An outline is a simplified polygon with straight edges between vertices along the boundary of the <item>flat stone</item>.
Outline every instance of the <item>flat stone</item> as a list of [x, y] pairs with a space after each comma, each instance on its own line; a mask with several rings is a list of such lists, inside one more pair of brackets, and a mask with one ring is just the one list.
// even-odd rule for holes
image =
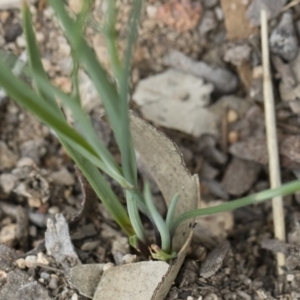
[[169, 69], [163, 73], [149, 77], [140, 81], [133, 96], [134, 101], [139, 105], [145, 118], [152, 121], [157, 124], [169, 128], [176, 129], [191, 135], [198, 137], [203, 134], [217, 134], [217, 129], [212, 125], [215, 121], [215, 117], [206, 107], [210, 100], [210, 95], [213, 89], [212, 84], [204, 84], [203, 80], [194, 76], [177, 71], [173, 69]]
[[54, 183], [61, 185], [65, 185], [69, 186], [70, 185], [74, 185], [75, 183], [75, 181], [73, 175], [65, 168], [61, 168], [60, 170], [51, 174], [51, 179], [52, 179]]
[[253, 185], [257, 178], [259, 171], [260, 173], [261, 167], [259, 164], [249, 161], [244, 160], [234, 157], [228, 167], [223, 178], [222, 185], [226, 192], [232, 195], [236, 196], [240, 196], [247, 192]]

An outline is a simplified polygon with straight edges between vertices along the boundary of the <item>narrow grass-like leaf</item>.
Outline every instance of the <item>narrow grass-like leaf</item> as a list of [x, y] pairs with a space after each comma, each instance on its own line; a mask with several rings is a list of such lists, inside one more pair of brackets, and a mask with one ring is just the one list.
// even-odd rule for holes
[[[110, 170], [108, 170], [106, 166], [97, 155], [97, 154], [85, 139], [66, 123], [52, 106], [45, 102], [41, 101], [40, 97], [17, 77], [14, 75], [0, 58], [0, 84], [11, 98], [35, 115], [44, 123], [66, 139], [71, 146], [76, 148], [83, 156], [87, 158], [98, 167], [106, 172], [113, 177]], [[129, 189], [133, 187], [122, 178], [120, 178], [120, 184]]]
[[87, 72], [92, 80], [100, 96], [108, 117], [111, 126], [114, 132], [117, 142], [120, 140], [122, 132], [121, 130], [120, 121], [119, 96], [115, 85], [111, 81], [107, 73], [97, 60], [95, 53], [88, 45], [84, 37], [76, 30], [75, 22], [66, 12], [63, 1], [51, 0], [48, 2], [52, 6], [63, 26], [67, 36], [73, 48], [78, 61], [80, 62]]
[[98, 137], [88, 117], [81, 107], [77, 101], [73, 101], [72, 97], [66, 94], [59, 89], [51, 85], [49, 81], [42, 78], [36, 78], [38, 85], [42, 90], [44, 94], [49, 95], [56, 95], [62, 102], [64, 106], [70, 109], [80, 130], [82, 134], [84, 134], [87, 140], [97, 154], [98, 156], [105, 165], [105, 169], [102, 169], [115, 180], [121, 184], [125, 183], [125, 187], [130, 187], [130, 184], [125, 180], [119, 167], [111, 154], [100, 139]]
[[135, 154], [133, 146], [132, 136], [130, 131], [129, 114], [123, 112], [128, 112], [129, 94], [129, 83], [131, 67], [132, 55], [133, 49], [137, 35], [138, 22], [141, 11], [143, 0], [135, 0], [132, 8], [132, 12], [129, 20], [128, 33], [127, 47], [126, 47], [121, 78], [119, 79], [121, 103], [120, 108], [122, 113], [121, 116], [121, 125], [122, 131], [121, 138], [119, 142], [119, 146], [121, 151], [122, 157], [122, 166], [125, 177], [128, 181], [136, 185], [137, 177], [137, 170]]
[[114, 76], [115, 77], [117, 82], [120, 80], [122, 70], [118, 50], [117, 51], [116, 34], [115, 27], [117, 14], [116, 5], [116, 0], [105, 0], [105, 1], [107, 8], [105, 19], [105, 24], [103, 32], [104, 32], [106, 40], [106, 44]]
[[180, 223], [186, 220], [196, 217], [207, 215], [209, 215], [232, 210], [242, 207], [263, 202], [277, 196], [285, 196], [294, 193], [300, 189], [300, 181], [298, 180], [283, 185], [280, 187], [273, 189], [266, 190], [252, 195], [248, 196], [232, 201], [219, 205], [212, 207], [200, 209], [195, 210], [184, 213], [178, 217], [172, 225], [171, 234], [173, 234]]
[[179, 193], [176, 193], [173, 197], [168, 208], [166, 219], [166, 224], [170, 232], [173, 223], [175, 211], [176, 209], [179, 197]]
[[132, 236], [135, 234], [132, 226], [128, 216], [125, 209], [121, 204], [119, 200], [111, 189], [107, 182], [105, 180], [103, 176], [93, 164], [89, 160], [85, 158], [79, 153], [62, 140], [61, 139], [62, 144], [63, 144], [67, 151], [76, 163], [83, 173], [87, 179], [107, 210], [113, 218], [115, 220], [128, 236]]
[[33, 28], [31, 15], [28, 4], [25, 2], [23, 3], [22, 12], [23, 26], [25, 35], [26, 45], [30, 68], [31, 70], [30, 74], [33, 80], [37, 92], [42, 99], [47, 101], [58, 114], [62, 114], [56, 101], [54, 94], [45, 95], [41, 90], [37, 84], [35, 79], [40, 78], [45, 79], [43, 80], [48, 80], [48, 76], [44, 70], [41, 59], [40, 52], [38, 48], [37, 42]]
[[127, 209], [130, 220], [135, 232], [135, 234], [138, 238], [140, 240], [145, 244], [147, 244], [147, 240], [144, 227], [141, 221], [138, 209], [136, 197], [129, 191], [126, 191], [126, 195]]
[[167, 253], [170, 251], [171, 245], [171, 240], [169, 230], [166, 223], [165, 222], [161, 215], [156, 208], [153, 201], [149, 185], [150, 184], [146, 183], [144, 185], [144, 195], [145, 201], [153, 221], [158, 230], [160, 234], [161, 240], [161, 247], [163, 251]]

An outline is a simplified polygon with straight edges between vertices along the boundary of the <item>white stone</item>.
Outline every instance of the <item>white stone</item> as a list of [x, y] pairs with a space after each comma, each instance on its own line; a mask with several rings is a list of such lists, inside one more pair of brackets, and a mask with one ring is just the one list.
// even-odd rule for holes
[[72, 296], [71, 300], [78, 300], [78, 294], [76, 293], [75, 292]]
[[287, 274], [286, 278], [288, 282], [290, 282], [294, 280], [295, 276], [294, 274]]
[[19, 48], [25, 48], [26, 46], [26, 42], [24, 36], [20, 35], [22, 36], [18, 36], [16, 40], [16, 43]]
[[217, 134], [217, 128], [214, 127], [215, 117], [206, 107], [210, 101], [210, 95], [213, 89], [212, 84], [205, 84], [203, 80], [194, 76], [177, 71], [172, 68], [162, 73], [145, 79], [140, 81], [133, 96], [134, 101], [140, 106], [142, 113], [146, 119], [150, 120], [159, 125], [169, 128], [176, 129], [199, 138], [203, 134]]
[[103, 271], [105, 271], [115, 266], [114, 265], [114, 264], [110, 262], [108, 263], [106, 263], [103, 268]]
[[0, 244], [5, 244], [9, 246], [12, 246], [12, 244], [16, 238], [16, 224], [10, 224], [3, 226], [0, 232]]
[[127, 255], [124, 255], [122, 259], [122, 263], [125, 264], [133, 263], [137, 261], [137, 256], [135, 255], [129, 254], [125, 254]]
[[17, 259], [15, 262], [18, 268], [23, 269], [25, 269], [26, 265], [24, 258], [19, 258], [21, 259]]
[[[5, 10], [10, 9], [21, 8], [21, 5], [22, 1], [20, 0], [0, 0], [0, 10]], [[31, 0], [28, 2], [33, 2], [36, 0]]]
[[37, 261], [37, 256], [35, 255], [30, 255], [26, 257], [25, 260], [25, 264], [27, 268], [32, 268], [36, 267]]
[[37, 263], [45, 265], [49, 265], [50, 263], [48, 259], [45, 255], [44, 253], [40, 252], [39, 252], [37, 256]]

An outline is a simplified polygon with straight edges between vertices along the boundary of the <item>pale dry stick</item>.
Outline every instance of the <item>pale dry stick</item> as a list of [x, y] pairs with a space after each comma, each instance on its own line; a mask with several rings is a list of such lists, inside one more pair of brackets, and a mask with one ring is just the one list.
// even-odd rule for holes
[[[267, 13], [265, 10], [261, 10], [261, 37], [262, 49], [263, 71], [263, 87], [265, 111], [265, 118], [267, 138], [269, 161], [269, 172], [271, 188], [276, 188], [281, 185], [280, 166], [279, 159], [277, 135], [276, 128], [275, 109], [273, 91], [270, 69], [270, 64], [268, 40], [268, 32]], [[285, 241], [285, 231], [284, 214], [282, 196], [272, 198], [272, 203], [274, 226], [274, 232], [275, 236], [278, 240]], [[283, 274], [283, 270], [282, 268], [285, 264], [285, 256], [281, 253], [277, 253], [277, 270], [279, 275]]]
[[286, 5], [282, 8], [282, 11], [285, 11], [296, 5], [300, 3], [300, 0], [295, 0], [291, 2]]

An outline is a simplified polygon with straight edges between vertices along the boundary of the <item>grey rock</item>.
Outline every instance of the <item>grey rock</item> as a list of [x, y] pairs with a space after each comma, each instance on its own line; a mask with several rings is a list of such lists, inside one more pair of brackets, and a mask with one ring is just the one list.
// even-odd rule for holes
[[41, 299], [46, 300], [52, 300], [48, 293], [47, 289], [45, 288], [36, 281], [30, 281], [30, 276], [26, 273], [17, 268], [16, 269], [8, 273], [5, 284], [1, 287], [0, 292], [0, 299], [10, 300], [14, 300], [18, 299], [27, 300]]
[[298, 51], [298, 38], [297, 38], [293, 22], [293, 18], [291, 12], [285, 12], [282, 16], [280, 21], [278, 25], [272, 32], [270, 38], [270, 48], [273, 53], [277, 54], [285, 60], [290, 61], [294, 59], [297, 55]]
[[70, 186], [68, 185], [73, 185], [75, 182], [73, 175], [65, 168], [61, 168], [60, 170], [51, 174], [51, 179], [52, 179], [54, 183], [61, 185], [65, 185]]
[[269, 20], [275, 17], [281, 12], [284, 5], [287, 1], [288, 0], [253, 0], [249, 6], [248, 7], [246, 12], [246, 16], [250, 22], [253, 26], [257, 26], [260, 25], [260, 13], [261, 9], [263, 9], [267, 10], [267, 15]]
[[215, 16], [214, 12], [210, 10], [206, 10], [208, 11], [205, 11], [201, 19], [201, 22], [198, 28], [200, 35], [204, 35], [209, 32], [216, 28], [218, 24]]
[[49, 285], [49, 288], [53, 290], [57, 288], [58, 286], [58, 277], [56, 276], [51, 276], [51, 277], [48, 287]]
[[231, 72], [224, 68], [214, 68], [207, 64], [201, 61], [195, 61], [184, 54], [178, 51], [172, 50], [168, 55], [164, 57], [164, 61], [166, 65], [170, 66], [176, 69], [193, 75], [202, 78], [207, 81], [213, 84], [216, 90], [223, 93], [228, 93], [236, 89], [238, 82], [237, 77]]
[[17, 179], [14, 175], [6, 173], [4, 173], [0, 175], [0, 191], [7, 195], [12, 191], [15, 186]]
[[222, 185], [226, 192], [232, 195], [236, 196], [240, 196], [249, 190], [257, 179], [258, 174], [262, 167], [258, 164], [253, 162], [240, 159], [234, 157], [227, 169], [223, 178]]
[[221, 267], [226, 256], [230, 249], [230, 245], [228, 241], [224, 241], [218, 245], [214, 250], [210, 252], [205, 260], [202, 264], [200, 270], [200, 276], [206, 278], [208, 278], [214, 275]]
[[17, 156], [11, 151], [3, 141], [0, 141], [0, 171], [10, 168], [14, 166], [15, 166], [17, 160]]
[[204, 0], [203, 3], [204, 7], [207, 8], [211, 8], [215, 6], [219, 3], [219, 0]]
[[249, 61], [251, 53], [251, 47], [247, 44], [243, 44], [239, 45], [234, 45], [225, 51], [224, 60], [227, 62], [229, 62], [236, 66], [238, 66], [242, 64], [244, 62]]
[[11, 267], [12, 269], [12, 263], [20, 257], [20, 254], [19, 254], [15, 251], [7, 246], [3, 244], [1, 244], [0, 247], [0, 270], [6, 271], [10, 270]]
[[45, 143], [42, 139], [39, 139], [35, 140], [31, 140], [23, 142], [20, 146], [21, 154], [22, 157], [28, 157], [32, 159], [36, 164], [39, 164], [42, 157], [46, 152]]
[[11, 24], [5, 29], [5, 33], [4, 37], [7, 43], [9, 43], [15, 41], [16, 38], [22, 34], [22, 28], [20, 24], [18, 23], [14, 23], [16, 24]]
[[53, 256], [57, 262], [62, 264], [65, 269], [68, 270], [72, 267], [81, 263], [75, 251], [69, 234], [69, 230], [67, 222], [62, 214], [56, 214], [56, 220], [54, 223], [52, 219], [48, 219], [47, 225], [47, 229], [45, 233], [45, 245], [47, 250], [47, 254]]

